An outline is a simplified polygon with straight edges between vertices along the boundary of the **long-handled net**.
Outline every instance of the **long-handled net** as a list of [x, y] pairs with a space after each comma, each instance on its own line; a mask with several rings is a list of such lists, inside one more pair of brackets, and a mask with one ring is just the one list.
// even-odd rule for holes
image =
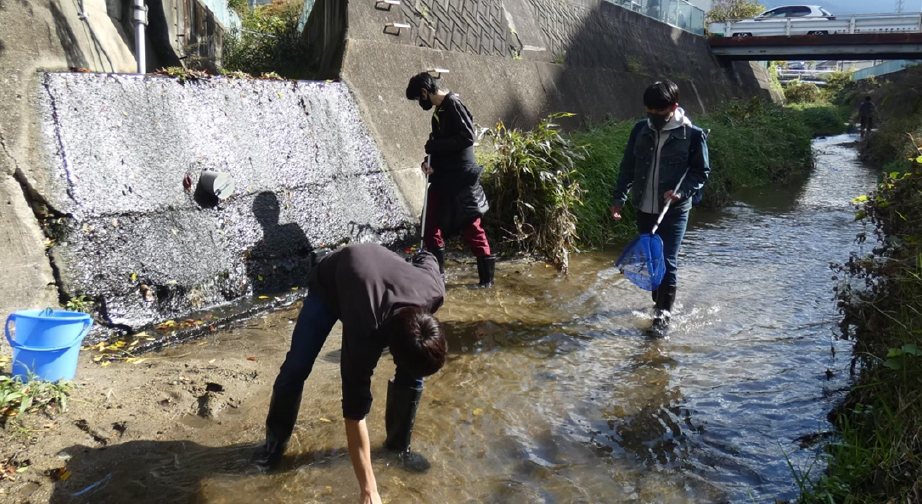
[[640, 235], [630, 242], [616, 261], [615, 266], [633, 283], [644, 290], [653, 291], [658, 288], [665, 275], [665, 262], [663, 250], [663, 242], [656, 232], [670, 206], [671, 200], [665, 204], [650, 233]]
[[644, 290], [653, 291], [657, 289], [662, 281], [665, 274], [665, 263], [663, 255], [663, 242], [659, 236], [651, 233], [638, 236], [624, 250], [616, 263], [621, 273], [633, 283]]

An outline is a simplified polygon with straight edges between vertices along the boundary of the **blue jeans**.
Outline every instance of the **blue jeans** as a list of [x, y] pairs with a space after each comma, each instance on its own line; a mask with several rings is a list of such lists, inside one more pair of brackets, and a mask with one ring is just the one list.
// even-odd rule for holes
[[[661, 286], [673, 287], [677, 286], [677, 264], [678, 254], [687, 226], [689, 211], [675, 211], [669, 210], [665, 216], [656, 233], [663, 240], [663, 248], [666, 270]], [[637, 212], [637, 223], [638, 231], [643, 234], [649, 233], [655, 224], [659, 214], [650, 214], [642, 212]]]
[[[284, 446], [290, 437], [297, 419], [304, 383], [310, 374], [313, 366], [328, 336], [339, 317], [319, 296], [310, 294], [305, 299], [293, 332], [291, 346], [274, 384], [272, 398], [267, 419], [267, 436]], [[412, 376], [397, 367], [394, 383], [403, 387], [421, 388], [424, 380]]]

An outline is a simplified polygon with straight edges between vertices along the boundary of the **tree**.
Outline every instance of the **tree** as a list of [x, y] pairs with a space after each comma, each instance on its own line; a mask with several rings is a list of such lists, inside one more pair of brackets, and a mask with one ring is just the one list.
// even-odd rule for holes
[[753, 17], [767, 10], [764, 6], [753, 0], [715, 0], [713, 8], [706, 14], [706, 23], [722, 22]]

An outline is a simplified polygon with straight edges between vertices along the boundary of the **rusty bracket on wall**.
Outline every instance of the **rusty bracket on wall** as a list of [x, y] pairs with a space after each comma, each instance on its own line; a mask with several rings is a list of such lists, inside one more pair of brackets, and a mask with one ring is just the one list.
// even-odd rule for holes
[[393, 23], [386, 23], [384, 26], [384, 33], [394, 35], [400, 35], [400, 29], [410, 29], [411, 25], [403, 23], [397, 23], [391, 22]]
[[375, 4], [375, 8], [378, 10], [390, 11], [392, 6], [397, 6], [401, 5], [401, 0], [376, 0]]

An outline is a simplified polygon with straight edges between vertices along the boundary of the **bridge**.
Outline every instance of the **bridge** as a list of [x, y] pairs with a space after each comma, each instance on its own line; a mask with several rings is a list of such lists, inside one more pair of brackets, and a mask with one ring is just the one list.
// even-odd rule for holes
[[713, 37], [708, 40], [713, 52], [717, 57], [728, 60], [753, 60], [757, 61], [778, 60], [860, 59], [873, 60], [902, 59], [922, 59], [922, 33], [882, 33], [764, 36]]

